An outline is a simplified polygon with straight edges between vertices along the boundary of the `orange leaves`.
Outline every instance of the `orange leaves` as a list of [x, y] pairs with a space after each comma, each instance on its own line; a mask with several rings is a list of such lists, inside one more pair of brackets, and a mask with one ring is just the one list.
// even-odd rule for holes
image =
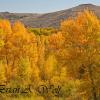
[[11, 33], [12, 32], [10, 22], [7, 20], [0, 20], [0, 29], [3, 29], [3, 32], [6, 33]]
[[[85, 79], [90, 85], [90, 80], [86, 77], [90, 77], [89, 76], [87, 72], [89, 72], [88, 67], [92, 62], [93, 64], [94, 65], [90, 67], [93, 68], [92, 74], [93, 72], [93, 79], [95, 76], [99, 78], [96, 72], [97, 72], [99, 64], [100, 58], [99, 53], [100, 55], [100, 46], [99, 48], [100, 42], [100, 22], [93, 14], [88, 12], [88, 11], [83, 12], [85, 13], [80, 13], [76, 19], [68, 19], [61, 23], [61, 26], [59, 30], [46, 28], [40, 29], [33, 29], [33, 28], [28, 32], [27, 30], [22, 23], [18, 21], [14, 23], [11, 28], [9, 21], [5, 20], [0, 20], [0, 73], [0, 85], [2, 81], [10, 81], [14, 80], [14, 84], [18, 83], [18, 82], [22, 84], [22, 85], [27, 84], [32, 84], [36, 86], [38, 84], [42, 82], [47, 82], [48, 84], [52, 84], [51, 83], [55, 85], [59, 84], [63, 87], [65, 84], [64, 90], [74, 90], [80, 88], [81, 83], [82, 80], [84, 83], [83, 79], [85, 75]], [[82, 70], [80, 74], [79, 72], [79, 67], [80, 69], [84, 63], [84, 67], [85, 65], [84, 75], [82, 75]], [[77, 80], [81, 75], [81, 80]], [[94, 80], [98, 81], [98, 78]], [[84, 84], [83, 88], [87, 84]], [[82, 90], [81, 90], [83, 94], [84, 91]], [[88, 91], [87, 88], [85, 91]], [[75, 96], [77, 92], [75, 92]]]
[[74, 19], [65, 20], [65, 21], [61, 23], [61, 28], [62, 32], [65, 36], [68, 42], [69, 40], [74, 43], [85, 44], [95, 40], [95, 37], [96, 39], [99, 35], [100, 37], [100, 34], [98, 34], [100, 31], [100, 22], [96, 16], [91, 12], [87, 10], [83, 11], [85, 12], [79, 13], [79, 15]]
[[26, 31], [25, 27], [24, 26], [21, 22], [17, 21], [13, 24], [12, 30], [14, 31], [12, 32], [18, 33], [16, 32], [21, 33], [25, 33]]
[[17, 21], [13, 24], [12, 28], [13, 34], [12, 35], [17, 38], [23, 39], [24, 40], [28, 40], [29, 37], [26, 29], [22, 23], [18, 21]]
[[64, 37], [61, 32], [56, 33], [58, 34], [53, 34], [49, 36], [49, 40], [48, 38], [50, 44], [52, 48], [58, 48], [62, 46], [64, 42]]

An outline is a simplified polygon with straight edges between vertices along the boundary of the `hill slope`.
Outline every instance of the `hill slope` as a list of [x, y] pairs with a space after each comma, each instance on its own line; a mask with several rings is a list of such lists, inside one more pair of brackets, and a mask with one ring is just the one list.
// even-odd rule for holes
[[76, 16], [77, 11], [78, 12], [80, 12], [87, 8], [90, 10], [92, 10], [99, 18], [100, 16], [100, 6], [98, 6], [90, 4], [83, 4], [78, 6], [65, 10], [63, 10], [51, 13], [42, 14], [26, 13], [16, 13], [2, 12], [0, 13], [0, 17], [3, 18], [9, 19], [12, 23], [17, 20], [19, 20], [24, 23], [27, 27], [58, 27], [61, 21], [69, 17], [73, 17]]

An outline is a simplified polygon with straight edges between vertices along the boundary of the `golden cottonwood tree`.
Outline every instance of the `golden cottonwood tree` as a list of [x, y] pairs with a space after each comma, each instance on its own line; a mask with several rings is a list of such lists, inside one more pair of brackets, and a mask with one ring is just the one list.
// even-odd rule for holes
[[[65, 43], [66, 53], [68, 52], [69, 54], [69, 59], [65, 59], [68, 61], [69, 61], [69, 66], [72, 67], [72, 71], [74, 75], [76, 78], [83, 79], [85, 83], [83, 84], [87, 84], [91, 87], [89, 89], [87, 86], [87, 91], [85, 90], [87, 94], [89, 94], [88, 98], [91, 98], [89, 97], [93, 96], [94, 100], [97, 100], [97, 92], [99, 88], [98, 84], [100, 79], [98, 76], [99, 76], [99, 72], [100, 62], [99, 64], [100, 58], [100, 25], [100, 21], [93, 13], [86, 10], [85, 9], [84, 13], [81, 13], [74, 19], [65, 20], [65, 21], [61, 23], [61, 25], [62, 35], [63, 33], [66, 39]], [[86, 76], [85, 78], [84, 80], [84, 76]], [[84, 95], [86, 95], [85, 93]]]
[[[1, 68], [5, 70], [2, 72], [5, 72], [5, 76], [7, 79], [8, 75], [7, 77], [8, 67], [8, 63], [10, 59], [9, 58], [9, 53], [10, 49], [10, 47], [8, 51], [8, 47], [7, 44], [9, 40], [9, 36], [12, 32], [10, 22], [7, 20], [0, 20], [0, 36], [1, 42], [0, 43], [2, 46], [1, 50], [0, 51], [0, 56], [2, 64]], [[2, 68], [3, 67], [5, 68]]]
[[45, 75], [44, 74], [45, 79], [48, 79], [49, 80], [54, 76], [57, 69], [57, 61], [54, 55], [51, 54], [51, 56], [50, 54], [45, 62], [44, 69], [44, 73]]

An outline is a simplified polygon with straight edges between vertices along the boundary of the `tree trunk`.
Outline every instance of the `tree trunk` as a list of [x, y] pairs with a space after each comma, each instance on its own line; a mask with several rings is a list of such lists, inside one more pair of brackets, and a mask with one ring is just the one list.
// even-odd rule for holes
[[92, 64], [89, 64], [88, 68], [90, 80], [91, 80], [91, 84], [92, 88], [91, 86], [92, 90], [93, 100], [97, 100], [97, 97], [95, 84], [93, 77], [93, 72], [91, 66], [92, 68]]

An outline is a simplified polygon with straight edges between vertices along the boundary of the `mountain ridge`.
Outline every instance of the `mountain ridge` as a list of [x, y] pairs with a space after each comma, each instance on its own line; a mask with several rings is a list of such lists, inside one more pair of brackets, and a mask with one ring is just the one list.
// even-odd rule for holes
[[100, 6], [98, 6], [91, 4], [80, 4], [82, 5], [78, 5], [78, 6], [63, 10], [54, 12], [41, 14], [37, 13], [16, 13], [4, 12], [0, 12], [0, 18], [11, 20], [9, 21], [12, 23], [17, 20], [18, 20], [25, 24], [26, 27], [32, 27], [36, 28], [43, 27], [59, 27], [61, 21], [67, 19], [69, 17], [75, 17], [77, 12], [82, 12], [83, 10], [88, 8], [90, 10], [94, 12], [97, 16], [98, 17], [100, 17]]

